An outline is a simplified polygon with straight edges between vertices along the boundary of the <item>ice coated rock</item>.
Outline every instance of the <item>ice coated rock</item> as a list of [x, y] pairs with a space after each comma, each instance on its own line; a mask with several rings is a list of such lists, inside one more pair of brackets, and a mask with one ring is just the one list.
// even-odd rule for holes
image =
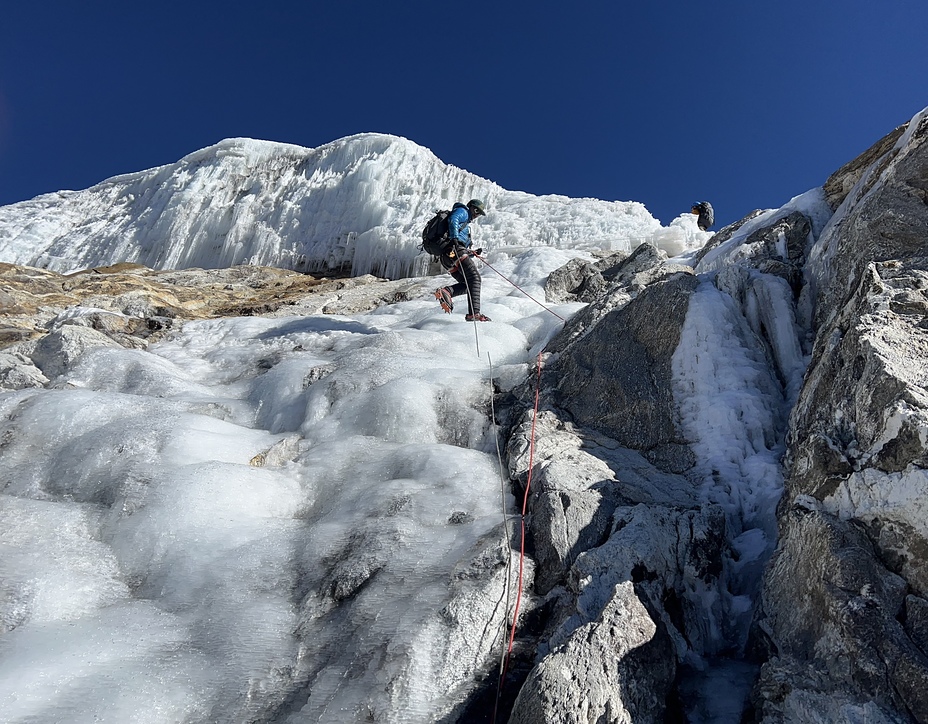
[[34, 364], [51, 380], [68, 370], [86, 350], [96, 347], [118, 347], [117, 343], [113, 341], [106, 335], [93, 329], [69, 325], [43, 337], [35, 347], [31, 356]]
[[928, 119], [920, 113], [903, 129], [896, 131], [846, 167], [831, 184], [833, 202], [841, 204], [806, 265], [815, 303], [816, 336], [808, 371], [792, 414], [786, 487], [780, 522], [781, 540], [767, 578], [759, 622], [776, 657], [764, 668], [755, 692], [763, 722], [834, 721], [841, 703], [844, 718], [855, 709], [875, 721], [927, 721], [928, 650], [922, 633], [924, 598], [928, 592], [928, 531], [925, 526], [925, 467], [928, 462], [928, 397], [925, 393], [928, 352], [925, 323], [928, 306], [928, 264], [924, 250], [924, 230], [928, 224]]
[[[727, 644], [762, 661], [750, 701], [756, 722], [772, 724], [861, 720], [890, 723], [928, 720], [928, 598], [926, 504], [928, 493], [928, 373], [928, 257], [923, 250], [928, 218], [928, 117], [922, 113], [832, 176], [824, 188], [802, 195], [777, 211], [757, 212], [718, 233], [694, 259], [696, 276], [655, 274], [636, 290], [628, 275], [610, 285], [594, 262], [579, 260], [552, 276], [551, 291], [560, 298], [591, 300], [550, 344], [542, 395], [549, 402], [538, 415], [530, 508], [537, 561], [536, 589], [548, 594], [554, 608], [537, 663], [514, 709], [513, 721], [646, 721], [666, 713], [656, 705], [645, 713], [638, 708], [636, 655], [651, 656], [657, 671], [671, 670]], [[700, 316], [713, 311], [708, 284], [722, 293], [729, 315], [739, 315], [742, 343], [755, 346], [756, 383], [783, 400], [782, 415], [754, 437], [755, 445], [785, 454], [785, 493], [779, 507], [779, 542], [764, 578], [758, 609], [737, 610], [735, 593], [759, 582], [771, 549], [751, 563], [734, 533], [748, 521], [720, 498], [725, 513], [697, 502], [708, 483], [699, 430], [689, 426], [684, 385], [667, 396], [670, 360], [695, 293]], [[655, 631], [636, 644], [609, 639], [610, 660], [602, 662], [604, 626], [620, 589], [632, 632]], [[530, 410], [513, 425], [509, 449], [511, 473], [525, 484]], [[646, 475], [668, 497], [650, 496], [627, 484], [631, 452], [662, 469]], [[687, 462], [676, 467], [654, 454], [660, 443], [673, 443]], [[721, 378], [742, 362], [732, 357], [714, 362]], [[588, 669], [603, 673], [596, 682], [587, 679]], [[766, 522], [747, 536], [765, 536]], [[515, 395], [528, 403], [527, 389]]]

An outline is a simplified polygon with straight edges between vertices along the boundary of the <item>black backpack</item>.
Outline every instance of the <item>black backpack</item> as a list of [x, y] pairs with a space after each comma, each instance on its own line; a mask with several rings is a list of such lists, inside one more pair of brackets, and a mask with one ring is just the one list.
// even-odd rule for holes
[[450, 210], [443, 210], [437, 212], [429, 221], [426, 225], [422, 233], [422, 243], [420, 247], [425, 252], [434, 256], [439, 256], [445, 251], [450, 243], [448, 235], [448, 224], [447, 217], [451, 214]]

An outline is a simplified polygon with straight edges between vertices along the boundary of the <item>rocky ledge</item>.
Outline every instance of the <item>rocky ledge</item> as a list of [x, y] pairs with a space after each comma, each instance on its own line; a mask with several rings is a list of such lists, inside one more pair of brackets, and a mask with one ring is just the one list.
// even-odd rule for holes
[[142, 350], [187, 321], [232, 316], [283, 316], [313, 314], [353, 314], [425, 293], [421, 283], [414, 280], [387, 281], [370, 275], [350, 278], [320, 278], [277, 268], [244, 265], [222, 269], [190, 269], [175, 271], [158, 271], [130, 263], [84, 270], [66, 275], [31, 267], [0, 263], [0, 390], [45, 386], [88, 347], [118, 345]]

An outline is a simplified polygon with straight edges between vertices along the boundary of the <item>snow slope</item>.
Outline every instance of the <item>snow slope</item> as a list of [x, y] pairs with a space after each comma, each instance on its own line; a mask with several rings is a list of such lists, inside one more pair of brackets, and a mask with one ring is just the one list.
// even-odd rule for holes
[[[0, 392], [0, 715], [2, 722], [383, 722], [436, 721], [466, 696], [499, 653], [506, 575], [502, 506], [515, 507], [500, 478], [496, 433], [488, 418], [493, 382], [503, 386], [523, 379], [531, 359], [562, 322], [493, 273], [486, 276], [484, 309], [495, 319], [476, 330], [459, 311], [447, 316], [429, 296], [350, 316], [243, 317], [188, 323], [180, 334], [146, 351], [117, 347], [93, 350], [51, 388]], [[537, 297], [546, 274], [571, 258], [567, 251], [540, 249], [502, 261], [500, 271]], [[565, 303], [554, 308], [564, 318], [581, 306]]]

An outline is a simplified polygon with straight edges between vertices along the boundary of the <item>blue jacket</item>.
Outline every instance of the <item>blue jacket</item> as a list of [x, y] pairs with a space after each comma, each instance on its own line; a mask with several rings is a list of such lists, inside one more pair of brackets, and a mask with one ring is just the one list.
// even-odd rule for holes
[[468, 249], [472, 244], [469, 225], [470, 221], [470, 212], [464, 204], [456, 203], [447, 219], [448, 223], [448, 235], [451, 240], [456, 242]]

